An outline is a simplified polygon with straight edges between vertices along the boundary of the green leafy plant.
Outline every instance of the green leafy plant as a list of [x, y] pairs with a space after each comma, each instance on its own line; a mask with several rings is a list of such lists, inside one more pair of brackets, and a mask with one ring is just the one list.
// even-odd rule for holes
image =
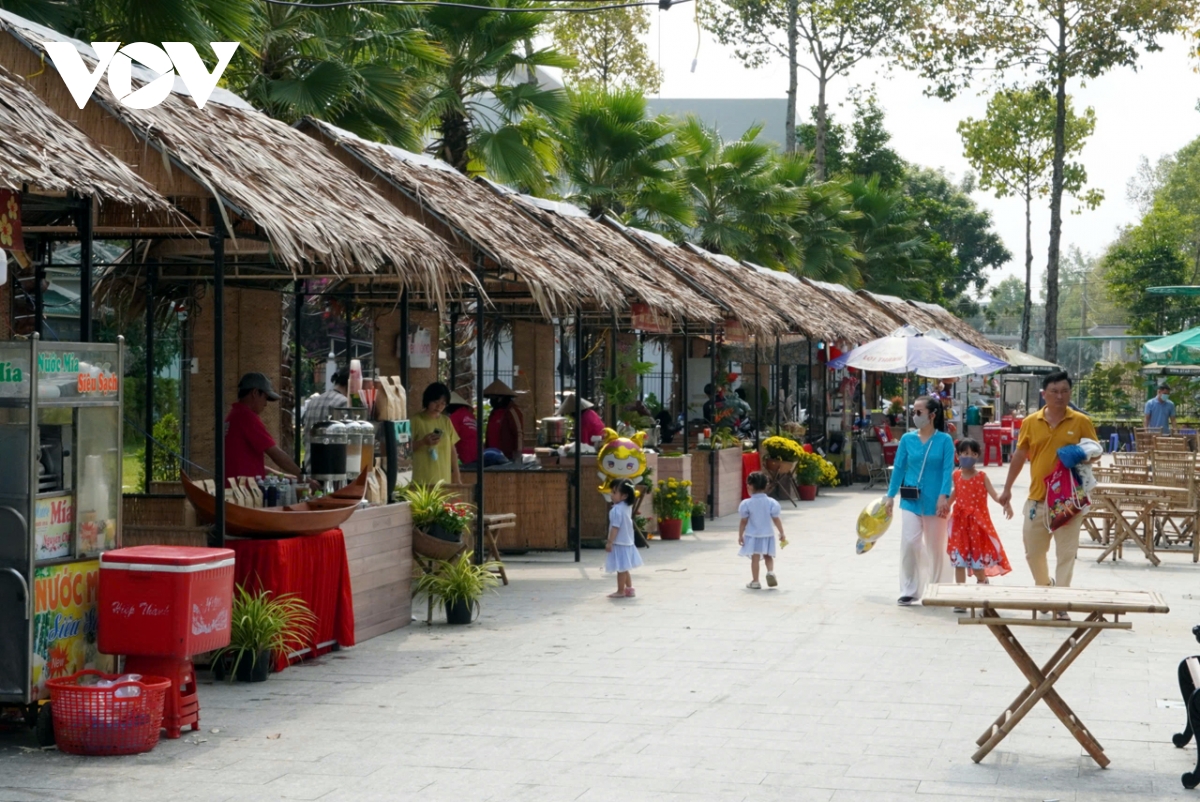
[[739, 447], [740, 443], [739, 438], [726, 428], [720, 428], [713, 431], [711, 439], [711, 448], [716, 449]]
[[762, 444], [766, 451], [768, 457], [790, 463], [799, 462], [799, 454], [804, 451], [801, 445], [793, 439], [783, 436], [773, 436], [765, 439]]
[[651, 392], [645, 396], [643, 402], [650, 411], [652, 416], [656, 416], [663, 411], [664, 407], [657, 397], [655, 393]]
[[823, 471], [822, 464], [829, 464], [817, 454], [801, 451], [797, 460], [796, 473], [798, 484], [802, 486], [816, 486], [820, 480]]
[[636, 515], [634, 518], [634, 524], [636, 529], [641, 532], [646, 532], [650, 523], [649, 519], [641, 515]]
[[441, 481], [432, 486], [411, 484], [397, 492], [398, 500], [409, 501], [414, 526], [423, 530], [440, 525], [445, 532], [451, 535], [467, 533], [475, 516], [474, 507], [464, 502], [453, 501], [454, 493], [444, 489]]
[[315, 630], [317, 619], [304, 600], [295, 594], [275, 595], [269, 590], [251, 591], [239, 584], [235, 589], [231, 611], [230, 643], [214, 655], [214, 663], [233, 658], [227, 676], [232, 682], [243, 660], [249, 658], [252, 669], [263, 653], [268, 653], [266, 660], [275, 654], [292, 652], [303, 647]]
[[180, 482], [180, 462], [177, 455], [181, 452], [181, 431], [178, 418], [172, 413], [166, 413], [153, 426], [153, 437], [157, 444], [153, 454], [152, 479], [158, 482]]
[[653, 497], [654, 512], [659, 519], [674, 519], [681, 520], [686, 517], [690, 517], [693, 505], [691, 495], [691, 481], [670, 478], [659, 481]]
[[701, 501], [692, 501], [691, 517], [702, 517], [706, 514], [707, 508], [705, 503]]
[[500, 564], [492, 560], [476, 566], [472, 561], [473, 551], [465, 551], [456, 558], [436, 561], [432, 572], [424, 574], [417, 582], [415, 593], [428, 595], [438, 607], [453, 606], [460, 603], [472, 604], [478, 602], [486, 591], [495, 588], [500, 582], [494, 572]]

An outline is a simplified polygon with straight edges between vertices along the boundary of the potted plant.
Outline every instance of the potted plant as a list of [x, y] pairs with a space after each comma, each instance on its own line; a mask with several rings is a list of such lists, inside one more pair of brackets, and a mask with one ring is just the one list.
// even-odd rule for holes
[[665, 540], [680, 540], [682, 529], [682, 518], [692, 516], [691, 481], [670, 478], [658, 482], [653, 498], [654, 511], [658, 519], [659, 536]]
[[301, 648], [312, 638], [317, 621], [309, 606], [296, 594], [274, 595], [271, 591], [263, 590], [253, 593], [238, 584], [232, 601], [230, 628], [230, 643], [215, 654], [213, 662], [215, 678], [251, 682], [261, 682], [267, 679], [277, 653], [289, 654]]
[[402, 499], [410, 504], [414, 533], [414, 551], [428, 558], [449, 560], [464, 548], [463, 536], [469, 532], [475, 516], [473, 506], [463, 502], [454, 501], [454, 493], [443, 488], [443, 482], [430, 486], [411, 484], [396, 493]]
[[821, 463], [826, 462], [819, 455], [802, 450], [798, 455], [798, 460], [796, 466], [796, 479], [801, 501], [814, 501], [817, 494], [817, 485], [820, 480], [822, 473]]
[[766, 454], [764, 465], [768, 470], [777, 473], [789, 473], [794, 470], [804, 450], [798, 442], [788, 437], [776, 435], [765, 439], [762, 444]]
[[468, 550], [450, 560], [440, 560], [436, 562], [433, 571], [425, 574], [418, 580], [415, 593], [423, 593], [432, 598], [437, 606], [445, 608], [447, 624], [469, 624], [479, 608], [480, 600], [485, 592], [500, 583], [495, 573], [498, 563], [489, 561], [476, 566], [472, 560], [473, 552]]
[[835, 487], [840, 484], [838, 470], [830, 461], [826, 460], [822, 457], [818, 456], [820, 463], [820, 472], [817, 483], [819, 495], [819, 487]]
[[705, 522], [706, 506], [704, 502], [698, 501], [692, 502], [691, 517], [691, 524], [693, 531], [703, 531], [705, 528]]

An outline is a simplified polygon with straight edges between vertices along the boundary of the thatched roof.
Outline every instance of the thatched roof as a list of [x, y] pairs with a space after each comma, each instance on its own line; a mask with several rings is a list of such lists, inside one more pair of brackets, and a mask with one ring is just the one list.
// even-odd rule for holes
[[844, 307], [830, 299], [826, 294], [788, 273], [764, 267], [747, 262], [746, 264], [756, 270], [770, 282], [780, 285], [790, 302], [795, 304], [812, 323], [814, 331], [810, 338], [833, 341], [844, 339], [854, 342], [864, 342], [874, 339], [873, 331], [855, 317], [847, 313]]
[[1000, 358], [1005, 360], [1005, 349], [998, 344], [993, 342], [965, 321], [939, 305], [921, 302], [909, 301], [919, 307], [937, 321], [941, 330], [953, 337]]
[[76, 128], [56, 114], [34, 94], [24, 81], [0, 65], [0, 187], [18, 191], [27, 185], [31, 191], [52, 194], [69, 193], [156, 211], [170, 210], [170, 203], [124, 164], [107, 153]]
[[408, 198], [416, 207], [411, 213], [431, 217], [447, 229], [450, 236], [485, 256], [508, 277], [525, 283], [544, 316], [551, 317], [587, 304], [618, 308], [625, 302], [620, 288], [601, 271], [560, 242], [547, 229], [512, 206], [514, 202], [463, 175], [444, 162], [392, 146], [371, 142], [322, 121], [307, 119], [300, 125], [303, 130], [315, 131], [369, 167], [380, 178]]
[[744, 291], [743, 287], [730, 279], [700, 256], [655, 233], [625, 226], [606, 216], [604, 222], [622, 233], [665, 265], [691, 288], [702, 294], [727, 312], [726, 317], [737, 321], [750, 333], [773, 336], [786, 333], [789, 326], [779, 313], [758, 298]]
[[866, 290], [858, 290], [856, 294], [874, 305], [894, 320], [897, 326], [911, 325], [923, 332], [941, 328], [938, 321], [933, 318], [924, 310], [898, 297], [884, 294], [872, 293]]
[[595, 266], [606, 271], [615, 282], [627, 288], [635, 297], [631, 299], [645, 303], [656, 311], [675, 321], [716, 322], [722, 319], [721, 310], [672, 274], [667, 267], [612, 228], [592, 218], [573, 205], [515, 193], [504, 187], [492, 185], [497, 192], [508, 194], [523, 211], [550, 229], [560, 240], [568, 243]]
[[866, 342], [889, 334], [897, 328], [894, 319], [868, 300], [860, 297], [845, 286], [802, 277], [802, 281], [823, 294], [825, 298], [842, 309], [843, 313], [860, 323], [866, 336], [858, 342]]
[[[440, 296], [447, 283], [463, 278], [462, 264], [440, 240], [405, 216], [318, 145], [295, 129], [262, 114], [231, 93], [217, 88], [203, 109], [197, 108], [180, 80], [162, 104], [147, 110], [127, 109], [112, 96], [106, 81], [101, 81], [84, 111], [76, 109], [40, 42], [54, 40], [73, 43], [93, 70], [97, 59], [91, 47], [11, 14], [0, 11], [0, 27], [44, 60], [46, 74], [33, 84], [40, 95], [66, 119], [95, 119], [87, 115], [94, 103], [122, 123], [143, 145], [161, 153], [169, 174], [178, 170], [198, 187], [189, 193], [177, 186], [165, 194], [215, 197], [222, 202], [221, 214], [228, 218], [229, 212], [254, 224], [271, 241], [273, 257], [297, 272], [318, 264], [331, 273], [374, 272], [388, 264], [405, 274], [405, 279]], [[153, 76], [135, 65], [135, 78], [143, 82]], [[153, 157], [138, 165], [139, 170], [156, 168]]]
[[683, 247], [706, 262], [713, 269], [720, 272], [732, 283], [743, 288], [743, 292], [752, 296], [774, 311], [775, 315], [785, 323], [791, 331], [801, 334], [810, 339], [821, 339], [829, 335], [821, 320], [814, 320], [798, 302], [779, 284], [758, 273], [755, 269], [725, 255], [712, 253], [688, 241]]

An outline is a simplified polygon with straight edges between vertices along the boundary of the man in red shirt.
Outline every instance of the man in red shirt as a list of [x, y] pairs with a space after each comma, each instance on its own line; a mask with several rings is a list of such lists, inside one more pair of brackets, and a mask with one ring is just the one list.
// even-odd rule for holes
[[260, 417], [268, 402], [278, 401], [280, 397], [274, 390], [268, 378], [262, 373], [252, 372], [242, 376], [238, 385], [238, 400], [232, 406], [225, 420], [225, 472], [227, 477], [262, 477], [267, 474], [264, 457], [269, 457], [284, 473], [296, 477], [300, 477], [301, 469], [277, 444], [263, 423]]

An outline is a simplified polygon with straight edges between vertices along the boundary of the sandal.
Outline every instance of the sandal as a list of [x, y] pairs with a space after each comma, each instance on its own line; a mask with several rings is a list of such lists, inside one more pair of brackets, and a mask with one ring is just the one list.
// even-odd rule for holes
[[636, 592], [633, 587], [628, 587], [624, 593], [625, 597], [636, 597]]
[[757, 581], [752, 581], [746, 584], [747, 589], [761, 589], [761, 584]]
[[607, 597], [611, 599], [617, 599], [626, 597], [626, 592], [618, 591], [607, 595]]

